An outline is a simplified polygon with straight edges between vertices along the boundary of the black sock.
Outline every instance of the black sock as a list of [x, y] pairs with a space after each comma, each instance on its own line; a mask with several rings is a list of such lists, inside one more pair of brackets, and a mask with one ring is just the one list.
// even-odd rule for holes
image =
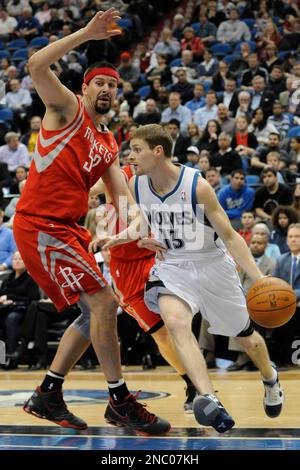
[[[125, 382], [121, 379], [120, 381], [110, 382], [108, 382], [109, 395], [113, 401], [114, 404], [120, 404], [124, 402], [130, 393]], [[123, 382], [120, 384], [118, 383]]]
[[41, 392], [47, 392], [58, 391], [62, 389], [62, 387], [64, 380], [64, 375], [49, 370], [46, 375], [40, 387]]
[[187, 374], [183, 374], [185, 375], [181, 375], [181, 378], [186, 382], [187, 386], [193, 386], [193, 384], [191, 380], [190, 379]]

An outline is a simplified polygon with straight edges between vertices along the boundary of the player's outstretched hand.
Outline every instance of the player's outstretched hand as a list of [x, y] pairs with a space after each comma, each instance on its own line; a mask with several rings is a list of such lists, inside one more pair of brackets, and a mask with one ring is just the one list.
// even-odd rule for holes
[[166, 251], [167, 251], [166, 247], [160, 242], [159, 241], [152, 238], [145, 238], [138, 241], [138, 247], [141, 248], [147, 249], [155, 252], [159, 260], [164, 260]]
[[111, 8], [105, 12], [101, 11], [97, 12], [96, 14], [85, 27], [84, 29], [87, 36], [87, 40], [100, 40], [109, 38], [113, 36], [119, 35], [123, 32], [117, 26], [115, 22], [121, 18], [120, 14], [115, 8]]

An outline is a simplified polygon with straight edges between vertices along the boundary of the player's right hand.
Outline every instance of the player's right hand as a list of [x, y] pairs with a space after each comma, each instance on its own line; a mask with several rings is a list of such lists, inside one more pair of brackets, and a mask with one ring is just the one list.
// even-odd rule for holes
[[101, 11], [97, 12], [90, 22], [85, 26], [84, 30], [87, 36], [87, 40], [100, 40], [109, 38], [113, 36], [119, 35], [123, 32], [117, 26], [115, 22], [121, 18], [120, 14], [115, 8], [111, 8], [105, 12]]
[[165, 254], [167, 250], [165, 246], [160, 242], [159, 241], [152, 238], [146, 238], [139, 240], [137, 244], [139, 248], [142, 248], [150, 250], [155, 252], [159, 260], [164, 260], [165, 258]]

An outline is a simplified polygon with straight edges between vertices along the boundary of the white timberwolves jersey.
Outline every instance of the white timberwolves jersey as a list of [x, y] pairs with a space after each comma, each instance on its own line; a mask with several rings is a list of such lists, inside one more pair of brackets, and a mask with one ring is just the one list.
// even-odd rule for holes
[[135, 189], [136, 201], [149, 225], [154, 238], [162, 242], [168, 250], [165, 261], [178, 259], [199, 260], [213, 256], [217, 256], [225, 251], [224, 244], [218, 237], [206, 218], [203, 209], [196, 203], [196, 187], [199, 178], [202, 179], [200, 172], [189, 167], [181, 166], [180, 176], [177, 183], [171, 192], [163, 196], [156, 193], [148, 176], [136, 176], [135, 185]]

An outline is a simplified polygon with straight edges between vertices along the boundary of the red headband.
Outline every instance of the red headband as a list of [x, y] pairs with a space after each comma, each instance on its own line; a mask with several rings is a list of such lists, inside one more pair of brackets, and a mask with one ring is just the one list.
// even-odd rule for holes
[[91, 80], [97, 75], [103, 75], [110, 76], [116, 79], [118, 83], [120, 78], [119, 73], [115, 70], [111, 68], [107, 67], [99, 67], [92, 70], [88, 73], [86, 75], [84, 78], [84, 83], [88, 85]]

